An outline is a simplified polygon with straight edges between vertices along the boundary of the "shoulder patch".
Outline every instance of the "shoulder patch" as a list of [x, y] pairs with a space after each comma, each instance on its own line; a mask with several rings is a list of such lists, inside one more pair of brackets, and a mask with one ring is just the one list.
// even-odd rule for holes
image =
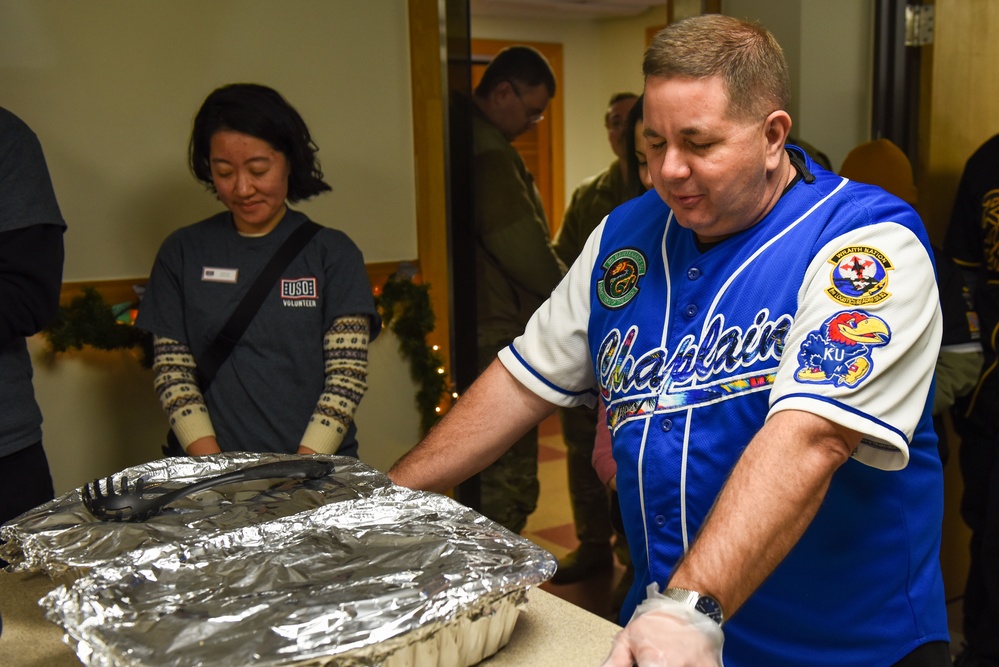
[[639, 281], [647, 272], [647, 259], [639, 250], [631, 248], [624, 248], [611, 253], [600, 266], [604, 271], [603, 277], [597, 282], [596, 288], [597, 296], [601, 304], [610, 309], [618, 309], [624, 306], [634, 298], [639, 291]]
[[855, 387], [869, 375], [873, 367], [872, 352], [874, 348], [887, 345], [891, 338], [890, 328], [884, 320], [862, 311], [842, 311], [825, 320], [819, 329], [809, 332], [801, 346], [797, 356], [800, 365], [794, 377], [800, 382]]
[[888, 272], [894, 268], [888, 257], [878, 250], [867, 246], [849, 246], [838, 251], [828, 260], [833, 266], [830, 275], [831, 286], [825, 290], [827, 295], [838, 303], [848, 306], [874, 306], [888, 299], [892, 295], [887, 291], [888, 281]]

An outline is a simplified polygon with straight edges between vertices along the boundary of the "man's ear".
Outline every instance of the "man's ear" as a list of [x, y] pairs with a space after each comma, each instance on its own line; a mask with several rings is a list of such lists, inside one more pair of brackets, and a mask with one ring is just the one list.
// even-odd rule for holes
[[497, 100], [501, 100], [511, 95], [515, 95], [516, 91], [512, 83], [508, 80], [502, 80], [494, 86], [490, 94], [492, 96]]
[[775, 170], [782, 158], [784, 146], [788, 138], [792, 122], [787, 112], [783, 110], [777, 110], [768, 115], [764, 125], [764, 133], [767, 143], [766, 151], [768, 167]]

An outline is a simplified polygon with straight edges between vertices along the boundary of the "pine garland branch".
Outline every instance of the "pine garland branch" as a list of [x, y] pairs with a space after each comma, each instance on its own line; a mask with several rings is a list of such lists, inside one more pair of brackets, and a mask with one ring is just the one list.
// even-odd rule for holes
[[429, 285], [416, 284], [406, 277], [396, 274], [387, 281], [376, 301], [384, 326], [394, 332], [399, 339], [400, 352], [409, 362], [411, 378], [419, 385], [416, 397], [416, 404], [419, 411], [421, 432], [425, 435], [440, 418], [438, 408], [442, 397], [447, 390], [446, 376], [440, 371], [445, 365], [439, 354], [426, 344], [426, 336], [434, 330], [435, 318], [429, 299]]
[[60, 306], [56, 319], [43, 331], [53, 351], [64, 352], [70, 349], [82, 349], [85, 345], [104, 350], [130, 349], [138, 347], [141, 353], [140, 362], [144, 368], [150, 368], [152, 361], [152, 336], [146, 332], [129, 325], [119, 322], [111, 306], [106, 303], [98, 291], [92, 287], [84, 287], [82, 295], [74, 298], [68, 305]]

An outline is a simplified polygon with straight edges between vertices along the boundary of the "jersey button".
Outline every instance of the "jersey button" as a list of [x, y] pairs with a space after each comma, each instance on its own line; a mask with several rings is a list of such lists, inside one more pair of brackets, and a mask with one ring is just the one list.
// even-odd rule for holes
[[696, 267], [692, 267], [687, 271], [687, 276], [689, 280], [696, 280], [700, 277], [701, 273], [700, 269]]
[[684, 312], [688, 318], [692, 318], [697, 315], [698, 310], [697, 305], [691, 304], [686, 306]]
[[664, 418], [661, 422], [661, 427], [662, 431], [667, 432], [671, 430], [673, 426], [672, 420], [668, 418]]
[[666, 524], [667, 520], [665, 516], [660, 514], [655, 516], [654, 519], [655, 524], [659, 527], [663, 527]]

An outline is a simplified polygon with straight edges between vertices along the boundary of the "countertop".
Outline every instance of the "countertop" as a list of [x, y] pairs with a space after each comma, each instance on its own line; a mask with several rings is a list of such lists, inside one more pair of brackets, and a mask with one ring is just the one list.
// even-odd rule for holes
[[[542, 590], [534, 588], [529, 591], [527, 605], [521, 611], [509, 643], [495, 655], [481, 664], [488, 667], [552, 667], [600, 665], [610, 651], [611, 639], [621, 627]], [[45, 620], [37, 601], [56, 585], [46, 575], [0, 572], [0, 614], [3, 624], [0, 636], [0, 662], [7, 667], [57, 667], [81, 665], [74, 653], [62, 641], [62, 631], [60, 627]]]

